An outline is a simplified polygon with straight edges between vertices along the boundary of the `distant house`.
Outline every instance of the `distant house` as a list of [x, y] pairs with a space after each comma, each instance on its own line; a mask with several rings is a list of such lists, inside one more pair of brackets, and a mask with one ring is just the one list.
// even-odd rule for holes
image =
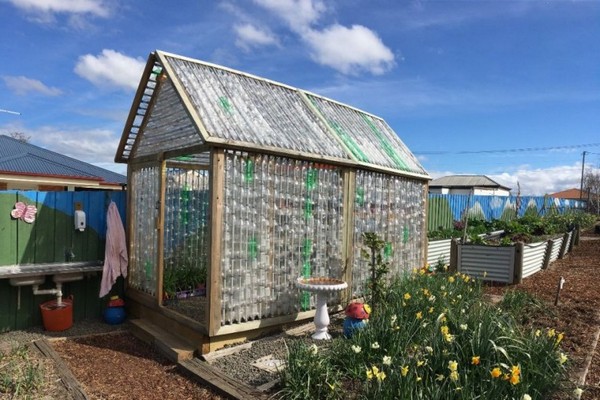
[[500, 196], [509, 196], [511, 188], [504, 186], [484, 175], [451, 175], [432, 180], [429, 185], [429, 194], [461, 194], [466, 195], [470, 194], [475, 195]]
[[95, 189], [106, 190], [122, 190], [126, 184], [127, 180], [126, 176], [42, 148], [13, 138], [5, 135], [0, 135], [0, 190], [12, 189], [17, 190], [62, 191], [89, 190]]
[[582, 191], [579, 189], [573, 188], [550, 194], [549, 195], [550, 197], [563, 199], [578, 200], [582, 199], [583, 200], [588, 200], [589, 196], [589, 191]]

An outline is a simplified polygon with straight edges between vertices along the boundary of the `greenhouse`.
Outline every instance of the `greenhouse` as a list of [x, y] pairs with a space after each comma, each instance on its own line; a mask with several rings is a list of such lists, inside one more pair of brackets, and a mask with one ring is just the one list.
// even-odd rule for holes
[[329, 305], [332, 309], [364, 294], [369, 272], [368, 261], [361, 256], [363, 232], [375, 232], [386, 242], [384, 254], [395, 274], [423, 265], [427, 253], [426, 208], [428, 174], [398, 136], [381, 118], [309, 92], [209, 63], [158, 51], [150, 54], [114, 160], [128, 164], [128, 230], [130, 262], [127, 293], [133, 313], [161, 324], [172, 323], [173, 329], [198, 341], [201, 352], [210, 351], [229, 336], [313, 317], [315, 296], [296, 288], [297, 277], [329, 277], [345, 281], [349, 289], [331, 295]]

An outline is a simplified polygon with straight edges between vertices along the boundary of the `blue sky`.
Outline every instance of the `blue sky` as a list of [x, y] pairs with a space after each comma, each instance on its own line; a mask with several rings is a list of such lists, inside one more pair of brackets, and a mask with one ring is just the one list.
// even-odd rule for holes
[[[392, 0], [181, 0], [174, 2], [143, 0], [0, 0], [0, 109], [19, 112], [21, 116], [0, 111], [0, 135], [18, 131], [31, 137], [31, 143], [123, 173], [126, 167], [112, 161], [147, 55], [156, 49], [220, 64], [318, 93], [385, 118], [433, 177], [451, 174], [485, 174], [515, 189], [518, 181], [523, 194], [542, 194], [579, 186], [583, 150], [588, 152], [585, 170], [599, 169], [600, 155], [600, 0], [526, 0], [522, 1], [462, 0], [414, 1]], [[504, 152], [480, 153], [484, 150], [513, 150]]]

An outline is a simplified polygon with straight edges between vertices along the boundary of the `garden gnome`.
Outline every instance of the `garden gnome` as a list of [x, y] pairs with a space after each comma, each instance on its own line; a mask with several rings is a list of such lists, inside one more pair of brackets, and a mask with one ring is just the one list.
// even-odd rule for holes
[[352, 337], [356, 330], [360, 329], [366, 326], [371, 310], [369, 305], [367, 304], [356, 302], [352, 302], [346, 307], [345, 311], [346, 317], [343, 324], [343, 328], [344, 336], [348, 338]]

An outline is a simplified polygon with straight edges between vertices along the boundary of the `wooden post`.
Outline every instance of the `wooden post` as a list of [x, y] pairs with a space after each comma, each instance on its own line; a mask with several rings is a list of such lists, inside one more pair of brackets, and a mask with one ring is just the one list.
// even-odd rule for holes
[[523, 264], [524, 242], [517, 242], [515, 246], [514, 267], [514, 277], [513, 284], [518, 284], [522, 283], [523, 268]]
[[209, 175], [210, 187], [210, 228], [209, 267], [207, 273], [207, 296], [208, 302], [207, 313], [207, 317], [208, 332], [209, 336], [215, 336], [220, 327], [221, 321], [221, 255], [224, 187], [225, 159], [224, 149], [216, 148], [211, 151], [211, 163]]
[[132, 178], [133, 170], [132, 166], [129, 162], [127, 165], [127, 182], [126, 205], [126, 226], [125, 230], [126, 236], [128, 260], [128, 273], [127, 277], [124, 281], [124, 289], [126, 294], [129, 283], [129, 279], [131, 275], [129, 272], [131, 267], [132, 253], [134, 238], [133, 234], [134, 232], [133, 226], [134, 220], [133, 197], [134, 199], [135, 189], [132, 185]]
[[457, 272], [458, 270], [458, 248], [459, 244], [457, 239], [454, 237], [451, 241], [450, 254], [449, 266], [448, 271], [451, 272]]
[[354, 260], [354, 213], [356, 186], [356, 174], [354, 170], [347, 169], [343, 173], [344, 190], [343, 197], [343, 205], [344, 209], [343, 222], [342, 254], [343, 260], [343, 275], [342, 279], [348, 284], [348, 288], [343, 291], [341, 298], [344, 303], [349, 303], [352, 298], [352, 280]]
[[570, 233], [571, 237], [571, 239], [569, 242], [568, 252], [572, 252], [575, 242], [577, 239], [577, 233], [578, 229], [577, 228], [573, 228]]
[[559, 254], [559, 258], [562, 259], [566, 254], [566, 252], [568, 245], [569, 234], [568, 233], [564, 233], [563, 235], [563, 239], [561, 247]]
[[547, 269], [550, 263], [550, 261], [552, 250], [554, 245], [554, 241], [552, 240], [548, 240], [542, 268], [543, 269]]
[[161, 153], [159, 157], [160, 164], [159, 175], [159, 201], [156, 224], [157, 236], [157, 259], [156, 264], [157, 268], [156, 271], [157, 277], [156, 282], [157, 286], [156, 290], [158, 306], [162, 306], [163, 292], [164, 262], [164, 229], [165, 221], [164, 223], [166, 191], [166, 161]]

